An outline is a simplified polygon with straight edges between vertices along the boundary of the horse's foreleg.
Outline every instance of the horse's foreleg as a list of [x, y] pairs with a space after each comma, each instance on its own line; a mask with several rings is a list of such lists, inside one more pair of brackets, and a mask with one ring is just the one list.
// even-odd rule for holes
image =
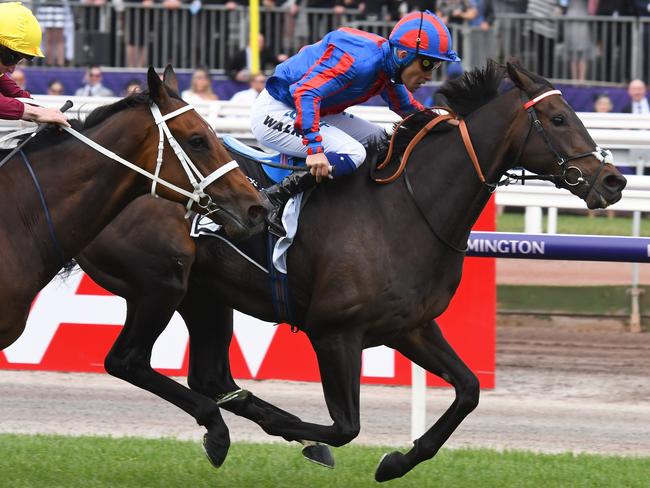
[[403, 333], [387, 345], [396, 349], [408, 358], [428, 371], [442, 378], [455, 388], [456, 398], [450, 407], [423, 436], [415, 440], [413, 448], [405, 454], [398, 452], [391, 453], [382, 458], [374, 476], [377, 481], [387, 481], [404, 475], [419, 463], [433, 457], [467, 415], [477, 407], [479, 399], [479, 383], [476, 377], [455, 352], [443, 336], [436, 322], [432, 321], [430, 325]]
[[[214, 301], [214, 297], [198, 289], [190, 288], [179, 309], [188, 329], [190, 337], [190, 354], [188, 380], [190, 388], [208, 397], [216, 399], [222, 408], [256, 423], [268, 433], [267, 426], [275, 426], [280, 422], [291, 421], [295, 423], [302, 423], [300, 418], [273, 405], [240, 388], [232, 377], [228, 353], [233, 331], [233, 316], [232, 309], [226, 305]], [[329, 447], [322, 445], [308, 445], [303, 449], [303, 453], [310, 461], [333, 468], [334, 462]]]
[[210, 461], [215, 467], [219, 467], [225, 459], [230, 443], [228, 429], [222, 418], [220, 410], [215, 401], [178, 383], [154, 370], [150, 364], [151, 352], [155, 342], [170, 320], [180, 299], [162, 293], [143, 297], [128, 302], [126, 324], [106, 358], [105, 365], [107, 372], [132, 384], [151, 392], [172, 403], [194, 417], [199, 424], [207, 427], [207, 433], [204, 437], [203, 446]]

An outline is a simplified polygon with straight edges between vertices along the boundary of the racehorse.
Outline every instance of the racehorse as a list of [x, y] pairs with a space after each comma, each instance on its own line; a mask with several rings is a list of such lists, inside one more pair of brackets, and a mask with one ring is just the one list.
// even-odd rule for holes
[[[307, 440], [338, 446], [351, 442], [359, 432], [359, 398], [362, 348], [383, 345], [391, 347], [455, 387], [456, 398], [447, 411], [405, 454], [395, 451], [383, 457], [375, 473], [375, 480], [384, 481], [402, 476], [419, 463], [434, 456], [463, 419], [479, 404], [479, 381], [448, 344], [435, 320], [447, 307], [459, 283], [468, 234], [498, 182], [511, 167], [519, 165], [567, 189], [584, 200], [589, 208], [603, 208], [619, 200], [626, 181], [594, 142], [575, 113], [548, 81], [510, 62], [506, 68], [489, 62], [486, 68], [474, 70], [441, 88], [451, 107], [465, 121], [459, 125], [443, 123], [429, 133], [416, 135], [435, 116], [428, 111], [412, 118], [396, 130], [395, 147], [398, 155], [415, 136], [420, 140], [413, 148], [400, 182], [378, 186], [372, 180], [373, 168], [366, 163], [353, 176], [314, 189], [303, 211], [299, 229], [288, 256], [288, 282], [294, 322], [309, 338], [317, 356], [325, 399], [333, 424], [328, 426], [304, 422], [247, 392], [239, 395], [229, 370], [228, 349], [232, 333], [232, 308], [266, 321], [276, 321], [268, 275], [216, 238], [190, 239], [181, 207], [147, 198], [137, 199], [77, 258], [83, 269], [104, 288], [127, 299], [127, 322], [104, 362], [109, 373], [156, 394], [183, 409], [209, 430], [203, 442], [207, 455], [216, 467], [224, 461], [228, 449], [212, 433], [218, 420], [217, 405], [256, 421], [267, 433], [291, 440]], [[149, 365], [153, 345], [177, 308], [184, 318], [190, 334], [189, 389], [154, 371]], [[499, 95], [498, 88], [507, 74], [515, 87]], [[471, 135], [469, 144], [459, 137], [458, 130]]]
[[[148, 181], [138, 173], [147, 172], [156, 182], [159, 195], [177, 202], [184, 202], [184, 194], [197, 212], [210, 213], [216, 221], [222, 222], [234, 237], [247, 237], [262, 229], [267, 204], [231, 159], [209, 126], [196, 111], [179, 98], [176, 77], [172, 68], [168, 65], [162, 82], [152, 67], [148, 73], [148, 91], [97, 109], [90, 114], [84, 123], [71, 121], [83, 134], [74, 130], [75, 138], [56, 128], [45, 129], [0, 169], [0, 207], [2, 214], [0, 285], [0, 351], [11, 344], [22, 334], [32, 300], [65, 263], [81, 251], [132, 200], [148, 191]], [[182, 164], [172, 162], [178, 157], [183, 157]], [[170, 142], [163, 146], [165, 135]], [[121, 163], [108, 160], [107, 156]]]

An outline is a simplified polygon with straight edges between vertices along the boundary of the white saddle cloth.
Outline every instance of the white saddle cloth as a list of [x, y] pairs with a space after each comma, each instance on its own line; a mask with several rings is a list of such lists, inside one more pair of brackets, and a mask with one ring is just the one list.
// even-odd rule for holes
[[[281, 273], [287, 274], [286, 259], [287, 252], [293, 242], [297, 231], [299, 218], [303, 196], [303, 192], [288, 200], [283, 212], [282, 222], [286, 232], [286, 236], [278, 239], [274, 247], [272, 258], [274, 267]], [[205, 236], [213, 236], [220, 230], [221, 226], [205, 216], [198, 216], [191, 227], [190, 234], [192, 237]]]

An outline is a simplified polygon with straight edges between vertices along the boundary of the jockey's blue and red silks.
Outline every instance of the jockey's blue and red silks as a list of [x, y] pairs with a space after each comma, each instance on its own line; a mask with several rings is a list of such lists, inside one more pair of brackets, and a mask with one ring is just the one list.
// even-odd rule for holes
[[380, 36], [350, 28], [342, 28], [327, 34], [319, 43], [304, 47], [299, 53], [277, 66], [274, 75], [267, 81], [266, 88], [272, 97], [296, 109], [295, 128], [302, 134], [309, 153], [323, 152], [322, 139], [319, 132], [320, 117], [329, 114], [340, 113], [349, 107], [363, 102], [379, 93], [392, 110], [403, 116], [424, 108], [404, 86], [393, 81], [398, 69], [392, 58], [389, 42]]

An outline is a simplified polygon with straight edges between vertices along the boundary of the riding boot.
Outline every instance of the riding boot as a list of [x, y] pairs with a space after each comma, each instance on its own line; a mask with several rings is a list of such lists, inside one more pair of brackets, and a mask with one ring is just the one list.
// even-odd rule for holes
[[269, 212], [267, 216], [267, 222], [269, 225], [269, 232], [279, 237], [284, 237], [286, 233], [281, 221], [284, 206], [290, 198], [315, 186], [317, 182], [315, 177], [309, 172], [295, 172], [286, 177], [280, 182], [268, 188], [261, 190], [267, 196], [273, 207]]

